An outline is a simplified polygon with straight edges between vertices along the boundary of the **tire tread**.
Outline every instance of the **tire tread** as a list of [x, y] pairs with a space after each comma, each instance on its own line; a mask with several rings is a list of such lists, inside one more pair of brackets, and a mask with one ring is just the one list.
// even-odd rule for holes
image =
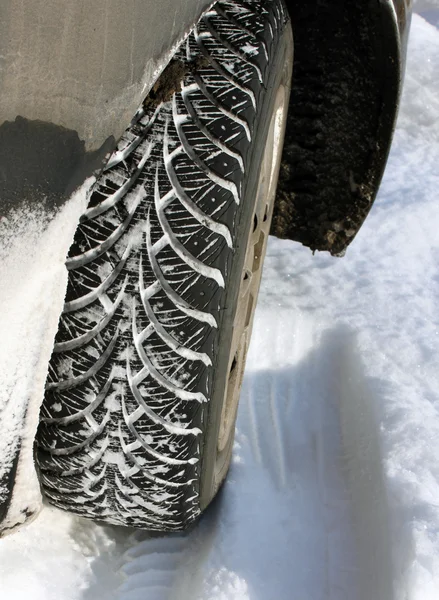
[[153, 110], [141, 108], [126, 131], [93, 190], [77, 230], [66, 264], [69, 274], [66, 300], [50, 365], [38, 436], [38, 462], [45, 494], [52, 504], [75, 513], [112, 523], [161, 530], [183, 529], [200, 514], [198, 496], [200, 447], [210, 395], [221, 315], [234, 248], [234, 239], [249, 149], [257, 117], [257, 108], [277, 38], [287, 18], [280, 0], [258, 2], [220, 2], [205, 14], [177, 52], [175, 59], [188, 64], [203, 56], [207, 64], [184, 78], [182, 90]]

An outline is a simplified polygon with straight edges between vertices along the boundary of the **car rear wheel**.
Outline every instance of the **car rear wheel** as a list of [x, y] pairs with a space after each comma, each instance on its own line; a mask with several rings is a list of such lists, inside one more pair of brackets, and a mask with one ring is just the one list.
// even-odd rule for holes
[[203, 17], [176, 54], [170, 66], [132, 122], [94, 188], [67, 259], [70, 281], [50, 366], [37, 441], [38, 464], [45, 495], [54, 506], [106, 522], [158, 530], [173, 530], [187, 527], [211, 501], [229, 468], [239, 394], [274, 201], [291, 79], [293, 43], [286, 10], [280, 0], [217, 3]]

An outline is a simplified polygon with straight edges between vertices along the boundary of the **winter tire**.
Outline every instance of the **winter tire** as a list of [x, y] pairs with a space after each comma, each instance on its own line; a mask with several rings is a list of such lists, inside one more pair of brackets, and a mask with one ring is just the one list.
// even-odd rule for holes
[[230, 462], [238, 398], [274, 198], [288, 102], [292, 61], [292, 33], [283, 4], [277, 0], [216, 3], [203, 17], [176, 53], [164, 81], [181, 74], [181, 81], [164, 91], [158, 85], [131, 123], [94, 188], [66, 261], [69, 275], [66, 299], [50, 365], [37, 440], [40, 477], [46, 497], [57, 507], [106, 522], [158, 530], [175, 530], [187, 527], [211, 501], [226, 474]]

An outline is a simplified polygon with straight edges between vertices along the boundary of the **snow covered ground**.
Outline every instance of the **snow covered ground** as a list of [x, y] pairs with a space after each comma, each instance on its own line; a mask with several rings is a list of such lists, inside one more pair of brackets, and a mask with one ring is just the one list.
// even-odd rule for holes
[[[0, 598], [11, 600], [360, 600], [437, 600], [439, 596], [439, 264], [439, 30], [416, 15], [413, 20], [404, 97], [395, 141], [381, 192], [369, 219], [344, 259], [312, 254], [296, 244], [274, 239], [270, 242], [241, 403], [233, 467], [221, 495], [191, 533], [162, 538], [122, 528], [105, 527], [46, 508], [28, 528], [0, 541]], [[419, 0], [414, 5], [433, 23], [439, 22], [439, 2]]]

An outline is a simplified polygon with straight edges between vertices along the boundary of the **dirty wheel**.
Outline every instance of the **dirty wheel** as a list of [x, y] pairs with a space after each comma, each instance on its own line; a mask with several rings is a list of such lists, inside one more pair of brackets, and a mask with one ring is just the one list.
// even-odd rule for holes
[[244, 2], [220, 2], [207, 12], [180, 48], [168, 70], [133, 121], [94, 188], [67, 259], [70, 281], [50, 366], [38, 435], [38, 461], [44, 492], [51, 503], [72, 512], [111, 523], [161, 530], [184, 529], [207, 506], [224, 478], [230, 462], [237, 405], [273, 205], [291, 77], [292, 35], [281, 0]]
[[272, 108], [270, 125], [264, 148], [255, 195], [255, 199], [246, 246], [243, 246], [245, 258], [239, 281], [235, 313], [232, 328], [226, 339], [231, 339], [226, 368], [227, 380], [223, 386], [224, 392], [221, 408], [221, 414], [217, 439], [216, 456], [213, 489], [217, 489], [223, 480], [230, 465], [239, 397], [243, 378], [246, 358], [251, 335], [254, 313], [262, 274], [262, 270], [271, 223], [282, 148], [289, 93], [288, 82], [288, 76], [279, 85]]

